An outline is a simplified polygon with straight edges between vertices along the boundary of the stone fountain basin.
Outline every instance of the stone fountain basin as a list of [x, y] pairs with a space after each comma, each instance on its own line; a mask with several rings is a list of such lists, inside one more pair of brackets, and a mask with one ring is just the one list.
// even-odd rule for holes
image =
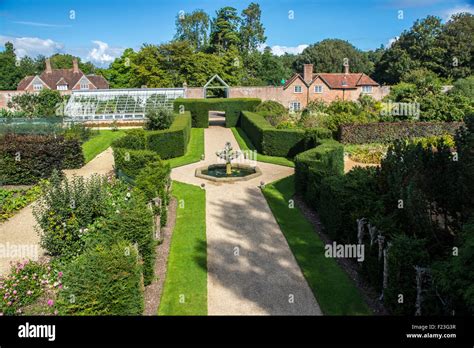
[[219, 177], [209, 175], [204, 172], [214, 169], [221, 169], [225, 170], [227, 164], [214, 164], [202, 167], [197, 168], [195, 172], [196, 177], [216, 182], [230, 182], [247, 181], [253, 179], [262, 175], [261, 171], [258, 167], [245, 164], [236, 163], [231, 165], [232, 169], [242, 169], [247, 170], [252, 172], [247, 175], [243, 176], [239, 176]]

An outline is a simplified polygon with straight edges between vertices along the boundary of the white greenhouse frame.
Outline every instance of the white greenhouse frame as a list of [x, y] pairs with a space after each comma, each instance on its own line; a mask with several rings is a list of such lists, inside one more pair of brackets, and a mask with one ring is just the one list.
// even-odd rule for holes
[[162, 107], [173, 110], [173, 101], [178, 98], [185, 98], [185, 92], [183, 88], [142, 88], [140, 89], [110, 89], [81, 91], [73, 91], [64, 111], [65, 116], [69, 118], [73, 121], [105, 121], [118, 120], [127, 121], [144, 119], [147, 111], [157, 107]]

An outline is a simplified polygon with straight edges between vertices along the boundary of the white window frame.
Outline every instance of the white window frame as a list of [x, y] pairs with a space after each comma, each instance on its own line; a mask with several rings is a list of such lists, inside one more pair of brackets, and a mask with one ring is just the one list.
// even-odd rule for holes
[[324, 93], [323, 92], [323, 85], [315, 85], [314, 88], [314, 92], [320, 94]]
[[40, 83], [34, 83], [33, 86], [33, 90], [35, 91], [39, 91], [43, 89], [43, 85]]
[[[297, 101], [291, 101], [289, 107], [290, 111], [295, 112], [297, 112], [301, 110], [301, 102]], [[296, 109], [294, 106], [294, 105], [298, 105]]]
[[64, 84], [60, 84], [62, 85], [57, 85], [57, 90], [62, 90], [60, 91], [68, 90], [68, 86]]
[[80, 86], [80, 90], [88, 90], [89, 88], [89, 83], [82, 83], [81, 81]]
[[[302, 86], [300, 85], [295, 85], [294, 88], [294, 93], [302, 93]], [[299, 88], [299, 91], [297, 91], [297, 88]]]
[[373, 90], [372, 86], [362, 86], [362, 93], [366, 94], [370, 94], [374, 91]]

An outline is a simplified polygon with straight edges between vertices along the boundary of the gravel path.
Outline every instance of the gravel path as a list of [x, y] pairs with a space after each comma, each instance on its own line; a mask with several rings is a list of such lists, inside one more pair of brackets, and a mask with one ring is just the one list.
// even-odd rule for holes
[[206, 157], [204, 161], [173, 169], [172, 174], [173, 180], [199, 185], [206, 183], [206, 208], [208, 275], [208, 315], [322, 315], [321, 311], [259, 187], [261, 181], [268, 183], [293, 174], [293, 168], [259, 162], [258, 165], [262, 171], [262, 176], [251, 180], [235, 183], [215, 183], [194, 177], [195, 168], [217, 162], [215, 152], [224, 147], [225, 142], [230, 141], [235, 149], [239, 147], [230, 129], [217, 126], [211, 126], [205, 130], [205, 145]]
[[[32, 213], [34, 202], [21, 210], [8, 220], [0, 224], [0, 275], [9, 272], [10, 267], [10, 263], [28, 258], [35, 260], [44, 256], [44, 251], [40, 247], [40, 238], [35, 229], [36, 222]], [[100, 154], [80, 169], [68, 170], [64, 171], [68, 179], [74, 175], [88, 177], [95, 173], [101, 174], [105, 174], [112, 170], [114, 162], [112, 150], [110, 148]]]

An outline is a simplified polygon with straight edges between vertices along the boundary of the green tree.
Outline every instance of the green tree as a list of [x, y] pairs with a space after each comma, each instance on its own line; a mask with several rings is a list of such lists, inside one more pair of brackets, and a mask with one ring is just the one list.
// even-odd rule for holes
[[2, 52], [0, 52], [0, 90], [16, 90], [18, 84], [22, 77], [21, 71], [17, 63], [17, 59], [13, 45], [10, 41], [5, 44], [5, 50]]
[[449, 92], [449, 94], [454, 95], [461, 95], [469, 98], [473, 100], [474, 100], [474, 76], [470, 76], [464, 79], [460, 79], [455, 82], [452, 89]]
[[241, 15], [242, 21], [239, 32], [240, 40], [240, 48], [241, 54], [246, 55], [253, 51], [257, 50], [258, 46], [266, 41], [265, 30], [261, 21], [261, 10], [259, 5], [255, 3], [251, 3], [247, 8], [243, 10]]
[[281, 85], [281, 80], [288, 78], [291, 74], [291, 70], [283, 65], [283, 61], [276, 56], [272, 54], [270, 47], [266, 47], [261, 57], [261, 64], [258, 73], [259, 78], [267, 85], [272, 85], [277, 86]]
[[[95, 72], [96, 67], [92, 63], [88, 62], [83, 63], [80, 58], [69, 54], [60, 54], [58, 53], [50, 56], [51, 66], [54, 69], [71, 69], [73, 66], [73, 59], [76, 58], [78, 62], [79, 67], [84, 74], [91, 74]], [[44, 70], [44, 64], [43, 67]]]
[[441, 70], [442, 76], [456, 78], [466, 77], [472, 74], [474, 67], [474, 15], [468, 13], [454, 14], [451, 19], [443, 26], [442, 30], [437, 39], [437, 43], [446, 54], [441, 60]]
[[170, 87], [172, 84], [172, 79], [169, 73], [162, 68], [165, 58], [161, 52], [159, 47], [155, 45], [144, 44], [138, 53], [137, 53], [132, 66], [132, 73], [131, 84], [134, 86], [141, 86], [145, 85], [150, 88], [163, 87]]
[[210, 19], [207, 13], [200, 9], [198, 9], [189, 14], [178, 14], [176, 20], [176, 29], [175, 40], [184, 41], [188, 41], [195, 50], [202, 50], [206, 49], [209, 43], [209, 39]]
[[130, 81], [132, 80], [133, 72], [132, 64], [134, 64], [134, 60], [136, 56], [136, 52], [131, 48], [127, 48], [122, 54], [121, 57], [116, 58], [110, 65], [108, 69], [104, 69], [103, 71], [96, 71], [103, 75], [107, 79], [110, 84], [110, 88], [122, 88], [141, 87], [136, 85], [131, 85]]
[[350, 70], [354, 72], [358, 72], [371, 73], [372, 66], [366, 54], [356, 48], [347, 41], [336, 39], [327, 39], [307, 47], [298, 57], [297, 57], [293, 65], [294, 70], [301, 72], [303, 71], [303, 64], [310, 63], [314, 65], [315, 71], [322, 72], [327, 72], [338, 73], [343, 71], [343, 65], [345, 57], [349, 60]]
[[238, 46], [240, 42], [238, 29], [241, 21], [241, 19], [238, 15], [236, 9], [232, 7], [225, 7], [216, 11], [216, 18], [213, 19], [211, 27], [210, 43], [213, 51], [216, 52], [221, 53], [228, 50], [232, 46]]

